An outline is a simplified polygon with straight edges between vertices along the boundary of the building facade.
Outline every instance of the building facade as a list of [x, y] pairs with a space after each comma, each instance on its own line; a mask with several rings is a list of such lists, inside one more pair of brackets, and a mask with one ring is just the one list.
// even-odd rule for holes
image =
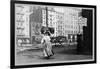
[[32, 14], [30, 16], [30, 23], [31, 27], [30, 25], [31, 33], [31, 44], [35, 44], [40, 43], [40, 39], [39, 38], [43, 37], [41, 35], [42, 21], [42, 8], [40, 7], [36, 7], [38, 6], [32, 8], [34, 9]]
[[[82, 17], [81, 15], [82, 9], [78, 8], [65, 8], [64, 12], [59, 12], [50, 7], [48, 7], [47, 14], [46, 13], [46, 9], [45, 8], [41, 11], [43, 12], [42, 15], [42, 22], [43, 26], [46, 26], [46, 21], [47, 19], [48, 27], [53, 27], [55, 31], [53, 35], [56, 36], [64, 36], [68, 37], [69, 34], [73, 34], [71, 35], [75, 34], [73, 35], [82, 34], [83, 30], [83, 28], [81, 27], [86, 26], [87, 19]], [[47, 18], [46, 20], [46, 15], [48, 15]]]
[[[42, 25], [45, 26], [46, 26], [46, 22], [48, 23], [48, 27], [53, 28], [54, 28], [54, 34], [51, 36], [57, 36], [62, 35], [62, 30], [63, 32], [62, 27], [63, 22], [64, 24], [64, 14], [56, 11], [52, 8], [50, 7], [49, 6], [47, 10], [45, 8], [41, 11], [43, 12], [42, 15]], [[47, 14], [46, 14], [46, 10], [47, 12]], [[46, 15], [47, 15], [47, 17], [46, 19]], [[48, 21], [46, 21], [46, 20], [47, 20]]]
[[47, 26], [54, 29], [54, 34], [51, 35], [55, 37], [58, 36], [64, 36], [68, 38], [73, 38], [75, 35], [75, 38], [77, 38], [77, 34], [83, 34], [83, 26], [88, 26], [86, 25], [87, 23], [87, 18], [85, 18], [80, 15], [82, 11], [82, 9], [76, 8], [66, 7], [68, 8], [61, 8], [65, 10], [62, 12], [57, 11], [52, 7], [45, 7], [35, 6], [25, 5], [21, 5], [17, 4], [15, 9], [16, 13], [15, 12], [16, 20], [16, 34], [17, 32], [16, 37], [17, 41], [19, 44], [19, 45], [23, 44], [24, 47], [26, 45], [24, 44], [25, 42], [27, 47], [28, 44], [34, 44], [32, 43], [36, 41], [37, 43], [39, 36], [41, 39], [41, 28], [44, 27], [42, 26], [47, 27]]
[[29, 10], [31, 9], [30, 6], [17, 4], [15, 6], [15, 26], [16, 36], [15, 34], [16, 38], [16, 42], [17, 46], [30, 46], [30, 23], [29, 20], [30, 22], [30, 17], [29, 17], [32, 12], [32, 11]]
[[73, 37], [77, 39], [77, 34], [82, 34], [83, 32], [83, 26], [86, 26], [87, 20], [87, 18], [83, 18], [81, 15], [82, 9], [78, 8], [66, 8], [64, 12], [65, 12], [64, 15], [64, 26], [63, 24], [64, 32], [64, 36], [69, 36], [67, 37], [72, 39]]

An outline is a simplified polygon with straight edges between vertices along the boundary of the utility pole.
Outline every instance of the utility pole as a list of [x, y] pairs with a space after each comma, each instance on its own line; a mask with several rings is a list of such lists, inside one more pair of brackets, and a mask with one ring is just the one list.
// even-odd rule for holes
[[46, 30], [48, 30], [48, 7], [46, 7]]

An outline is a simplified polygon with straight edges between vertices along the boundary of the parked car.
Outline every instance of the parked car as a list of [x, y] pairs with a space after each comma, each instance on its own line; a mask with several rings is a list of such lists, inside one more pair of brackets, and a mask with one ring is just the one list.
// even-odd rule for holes
[[51, 41], [52, 43], [56, 43], [62, 45], [62, 42], [63, 44], [66, 40], [66, 37], [64, 36], [58, 36], [56, 37], [51, 37]]

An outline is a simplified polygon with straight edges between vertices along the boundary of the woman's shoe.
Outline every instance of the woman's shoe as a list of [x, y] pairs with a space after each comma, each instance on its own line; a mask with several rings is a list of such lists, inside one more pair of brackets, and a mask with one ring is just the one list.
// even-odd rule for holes
[[51, 57], [47, 56], [49, 57], [44, 57], [45, 59], [49, 59]]

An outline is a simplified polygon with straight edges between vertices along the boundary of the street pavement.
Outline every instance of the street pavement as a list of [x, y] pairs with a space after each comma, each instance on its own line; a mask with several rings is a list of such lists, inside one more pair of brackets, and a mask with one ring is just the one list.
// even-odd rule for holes
[[51, 63], [66, 61], [67, 62], [68, 61], [81, 60], [85, 60], [92, 59], [92, 56], [90, 55], [77, 54], [77, 50], [73, 48], [69, 48], [65, 46], [57, 46], [55, 47], [56, 46], [53, 47], [54, 55], [49, 59], [48, 60], [43, 58], [43, 50], [41, 49], [31, 49], [22, 51], [17, 53], [15, 57], [15, 64], [18, 65], [29, 65], [40, 64], [43, 63], [41, 64], [46, 63]]

